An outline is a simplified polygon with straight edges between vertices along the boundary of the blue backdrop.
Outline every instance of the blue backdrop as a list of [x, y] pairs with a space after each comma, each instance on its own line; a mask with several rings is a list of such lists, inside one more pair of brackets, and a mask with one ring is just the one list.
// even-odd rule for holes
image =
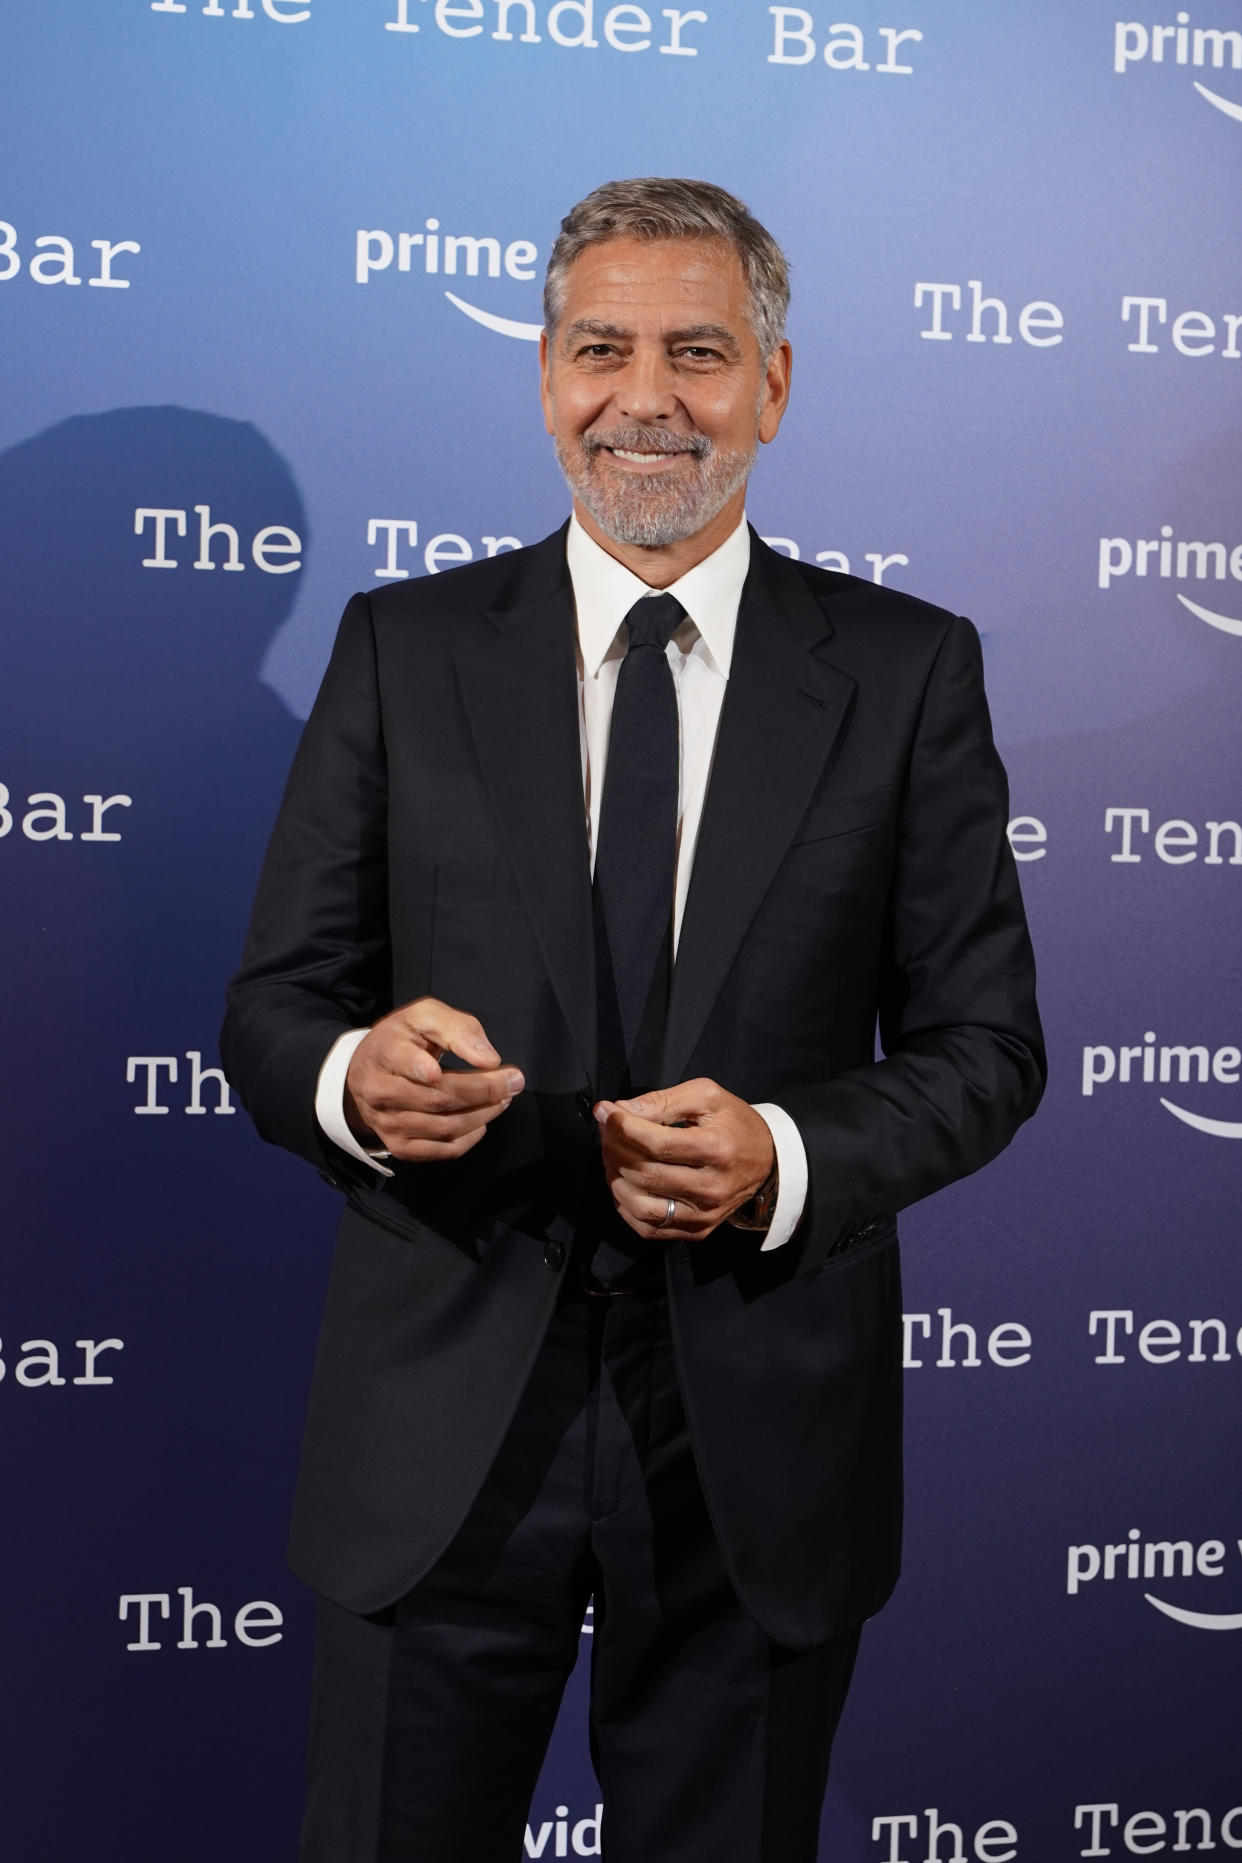
[[[786, 245], [794, 272], [795, 402], [752, 487], [751, 517], [778, 546], [968, 611], [980, 624], [1041, 975], [1054, 1074], [1043, 1112], [998, 1164], [907, 1218], [908, 1575], [869, 1633], [840, 1740], [822, 1851], [836, 1863], [956, 1863], [1242, 1850], [1237, 1671], [1242, 1642], [1242, 1524], [1236, 1481], [1242, 1341], [1237, 1178], [1242, 1121], [1237, 925], [1242, 876], [1237, 709], [1242, 657], [1242, 291], [1235, 214], [1242, 160], [1242, 9], [1120, 17], [1082, 0], [1000, 9], [981, 0], [851, 0], [851, 11], [718, 0], [683, 9], [577, 0], [64, 0], [10, 7], [1, 72], [0, 312], [7, 369], [0, 415], [0, 719], [6, 1268], [0, 1312], [6, 1647], [3, 1668], [5, 1853], [140, 1863], [272, 1863], [295, 1850], [308, 1661], [308, 1604], [281, 1564], [285, 1519], [335, 1202], [310, 1171], [261, 1147], [214, 1072], [220, 1003], [286, 766], [348, 592], [540, 538], [567, 508], [534, 399], [539, 280], [561, 213], [604, 178], [651, 172], [708, 176], [739, 192]], [[582, 1733], [579, 1671], [532, 1810], [527, 1855], [595, 1854], [597, 1804]]]

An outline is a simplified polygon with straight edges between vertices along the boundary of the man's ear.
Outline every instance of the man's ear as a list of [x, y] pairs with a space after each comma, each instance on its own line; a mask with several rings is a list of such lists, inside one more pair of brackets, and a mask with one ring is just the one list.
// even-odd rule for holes
[[764, 397], [759, 416], [758, 436], [765, 445], [775, 438], [788, 404], [792, 371], [792, 348], [786, 339], [777, 346], [769, 360], [765, 372]]
[[543, 410], [546, 430], [550, 435], [554, 432], [553, 407], [553, 399], [551, 383], [548, 334], [545, 328], [540, 334], [539, 343], [540, 397]]

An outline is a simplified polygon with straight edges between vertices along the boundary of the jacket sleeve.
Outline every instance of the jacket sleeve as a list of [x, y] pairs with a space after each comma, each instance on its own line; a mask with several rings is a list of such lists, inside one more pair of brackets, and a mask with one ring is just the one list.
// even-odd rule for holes
[[1008, 794], [1005, 772], [993, 744], [978, 637], [970, 622], [958, 618], [949, 627], [926, 682], [901, 803], [882, 964], [879, 1021], [882, 1060], [781, 1097], [800, 1128], [808, 1155], [812, 1233], [807, 1257], [811, 1261], [878, 1217], [883, 1218], [978, 1168], [1003, 1149], [1039, 1102], [1047, 1073], [1035, 995], [1034, 961], [1007, 832]]
[[391, 972], [386, 869], [387, 775], [379, 704], [374, 637], [369, 599], [359, 593], [345, 610], [325, 676], [298, 748], [263, 866], [241, 966], [229, 987], [220, 1047], [226, 1071], [261, 1135], [339, 1176], [364, 1181], [369, 1174], [326, 1139], [315, 1120], [314, 1105], [319, 1069], [336, 1039], [349, 1028], [367, 1025], [390, 1008]]

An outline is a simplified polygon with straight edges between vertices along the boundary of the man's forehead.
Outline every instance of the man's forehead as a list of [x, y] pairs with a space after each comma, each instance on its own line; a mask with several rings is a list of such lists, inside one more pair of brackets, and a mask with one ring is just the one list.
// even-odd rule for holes
[[746, 282], [737, 253], [724, 241], [710, 237], [639, 240], [629, 236], [593, 243], [580, 252], [566, 271], [566, 286], [570, 294], [616, 291], [630, 294], [673, 290], [679, 295], [695, 293], [745, 293]]
[[628, 237], [591, 244], [580, 253], [566, 272], [565, 321], [576, 326], [613, 326], [606, 334], [630, 334], [635, 319], [658, 320], [662, 327], [709, 328], [740, 335], [746, 324], [747, 287], [738, 256], [727, 243], [713, 238], [684, 238], [642, 242]]

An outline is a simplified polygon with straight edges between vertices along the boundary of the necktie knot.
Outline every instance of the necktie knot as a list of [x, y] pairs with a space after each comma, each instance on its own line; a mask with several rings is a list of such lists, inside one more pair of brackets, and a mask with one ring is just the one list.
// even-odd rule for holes
[[626, 615], [630, 648], [642, 646], [657, 646], [663, 652], [675, 630], [685, 615], [685, 611], [677, 599], [665, 593], [640, 598]]

